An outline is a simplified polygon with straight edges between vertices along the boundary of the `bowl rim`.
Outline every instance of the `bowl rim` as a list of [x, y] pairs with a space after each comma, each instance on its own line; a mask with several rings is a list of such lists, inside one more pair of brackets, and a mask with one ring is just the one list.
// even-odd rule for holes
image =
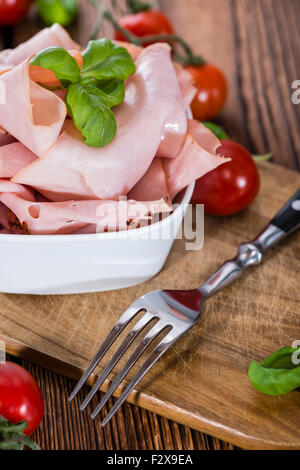
[[139, 235], [143, 236], [144, 235], [152, 230], [157, 229], [157, 226], [162, 227], [167, 224], [172, 222], [177, 216], [178, 212], [184, 204], [189, 204], [194, 190], [195, 182], [193, 182], [184, 189], [182, 199], [172, 214], [162, 220], [151, 225], [135, 229], [131, 231], [117, 232], [110, 232], [86, 234], [76, 234], [38, 235], [0, 234], [0, 242], [8, 241], [13, 243], [24, 242], [28, 243], [33, 242], [41, 242], [45, 243], [54, 242], [67, 242], [73, 241], [77, 242], [81, 241], [102, 240], [116, 239], [116, 234], [121, 237], [123, 233], [137, 239]]

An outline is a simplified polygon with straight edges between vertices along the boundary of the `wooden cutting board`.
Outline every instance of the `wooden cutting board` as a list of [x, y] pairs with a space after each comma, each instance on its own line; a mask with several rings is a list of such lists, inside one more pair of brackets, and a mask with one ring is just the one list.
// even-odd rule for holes
[[[199, 323], [182, 338], [158, 363], [130, 397], [129, 401], [169, 418], [245, 448], [300, 448], [300, 392], [296, 391], [279, 398], [264, 396], [250, 386], [246, 370], [253, 359], [261, 360], [275, 350], [300, 339], [300, 232], [293, 235], [265, 257], [264, 263], [259, 268], [250, 268], [241, 280], [209, 300]], [[26, 358], [71, 377], [77, 379], [120, 314], [137, 297], [151, 290], [161, 288], [193, 288], [200, 285], [223, 261], [235, 255], [238, 244], [255, 236], [296, 189], [300, 188], [300, 174], [268, 163], [260, 164], [262, 183], [260, 195], [251, 207], [237, 216], [225, 218], [206, 217], [204, 248], [197, 252], [184, 250], [184, 241], [177, 240], [162, 272], [152, 280], [139, 286], [112, 292], [64, 296], [33, 296], [0, 294], [0, 333], [10, 353]], [[19, 269], [27, 270], [20, 262]], [[107, 364], [106, 358], [99, 370]], [[108, 380], [102, 389], [107, 390]]]

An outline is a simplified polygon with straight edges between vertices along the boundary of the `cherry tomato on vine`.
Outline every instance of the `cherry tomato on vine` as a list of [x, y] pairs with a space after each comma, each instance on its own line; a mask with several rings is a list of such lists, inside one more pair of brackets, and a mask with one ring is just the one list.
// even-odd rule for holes
[[204, 64], [202, 65], [196, 65], [186, 66], [185, 68], [193, 77], [197, 92], [191, 106], [192, 112], [195, 119], [204, 120], [212, 119], [218, 115], [224, 106], [227, 96], [227, 82], [221, 70], [215, 66], [210, 64]]
[[32, 0], [0, 0], [0, 25], [13, 25], [17, 23], [24, 18], [29, 9]]
[[238, 143], [228, 140], [221, 140], [221, 145], [216, 151], [220, 155], [231, 158], [231, 161], [217, 168], [196, 181], [195, 189], [192, 198], [192, 203], [205, 204], [205, 211], [210, 214], [223, 216], [235, 214], [249, 205], [255, 198], [259, 190], [260, 184], [259, 174], [255, 163], [250, 153]]
[[26, 421], [28, 425], [23, 433], [30, 436], [42, 420], [44, 412], [44, 403], [40, 388], [30, 373], [22, 367], [17, 364], [10, 362], [0, 363], [0, 415], [7, 419], [11, 423], [17, 423], [21, 421]]
[[[165, 34], [173, 34], [174, 30], [168, 18], [162, 12], [155, 10], [148, 10], [139, 12], [126, 15], [120, 20], [120, 26], [126, 29], [136, 36], [141, 37], [150, 35]], [[126, 39], [120, 32], [116, 30], [115, 35], [116, 40], [126, 41]], [[150, 44], [144, 44], [145, 47]]]

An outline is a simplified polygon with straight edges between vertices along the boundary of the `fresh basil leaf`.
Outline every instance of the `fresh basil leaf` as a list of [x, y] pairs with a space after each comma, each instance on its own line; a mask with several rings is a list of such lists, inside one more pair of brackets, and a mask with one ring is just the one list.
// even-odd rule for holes
[[82, 133], [84, 142], [89, 145], [95, 147], [102, 147], [110, 143], [114, 138], [116, 134], [116, 121], [113, 113], [103, 98], [99, 96], [97, 88], [90, 84], [88, 91], [80, 82], [69, 86], [68, 91], [66, 96], [66, 100], [68, 111], [72, 118], [75, 125], [80, 131]]
[[98, 81], [89, 79], [85, 79], [80, 82], [85, 89], [93, 94], [95, 94], [104, 100], [107, 105], [111, 108], [116, 106], [123, 102], [125, 94], [125, 88], [124, 81], [117, 79], [108, 80], [104, 81]]
[[295, 389], [300, 387], [300, 365], [293, 362], [293, 358], [300, 358], [300, 348], [285, 347], [287, 348], [282, 348], [274, 353], [259, 364], [257, 361], [253, 361], [250, 365], [248, 373], [250, 383], [259, 391], [268, 395], [275, 396], [285, 394]]
[[102, 39], [90, 41], [86, 50], [82, 53], [83, 63], [81, 71], [81, 78], [92, 77], [98, 80], [117, 78], [121, 80], [125, 80], [136, 71], [135, 65], [130, 55], [126, 49], [115, 44], [108, 39], [104, 38]]
[[57, 78], [62, 84], [64, 87], [68, 87], [71, 83], [75, 83], [79, 81], [80, 75], [80, 70], [74, 58], [64, 49], [60, 47], [50, 47], [37, 53], [31, 60], [29, 64], [39, 66], [54, 72]]

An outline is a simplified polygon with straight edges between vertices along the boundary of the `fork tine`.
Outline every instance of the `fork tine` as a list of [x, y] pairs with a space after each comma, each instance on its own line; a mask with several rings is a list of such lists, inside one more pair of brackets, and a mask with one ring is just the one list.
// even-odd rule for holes
[[80, 410], [83, 411], [96, 393], [112, 370], [122, 357], [126, 351], [135, 339], [146, 326], [156, 317], [151, 313], [147, 312], [136, 324], [128, 334], [116, 352], [111, 360], [97, 380], [95, 384], [89, 393], [80, 407]]
[[69, 402], [73, 400], [88, 378], [108, 350], [118, 337], [123, 330], [132, 319], [143, 309], [138, 302], [135, 302], [126, 310], [116, 323], [100, 347], [96, 354], [83, 374], [70, 395], [68, 399]]
[[160, 321], [150, 330], [137, 347], [129, 359], [112, 384], [109, 388], [105, 395], [90, 416], [94, 419], [108, 400], [124, 378], [135, 364], [139, 358], [152, 342], [168, 325], [167, 323], [163, 323]]
[[133, 378], [121, 395], [117, 401], [113, 406], [105, 418], [102, 423], [102, 428], [106, 425], [114, 415], [124, 402], [131, 392], [151, 368], [158, 360], [182, 334], [183, 332], [177, 335], [174, 335], [174, 331], [172, 329], [159, 344], [147, 359], [141, 368]]

